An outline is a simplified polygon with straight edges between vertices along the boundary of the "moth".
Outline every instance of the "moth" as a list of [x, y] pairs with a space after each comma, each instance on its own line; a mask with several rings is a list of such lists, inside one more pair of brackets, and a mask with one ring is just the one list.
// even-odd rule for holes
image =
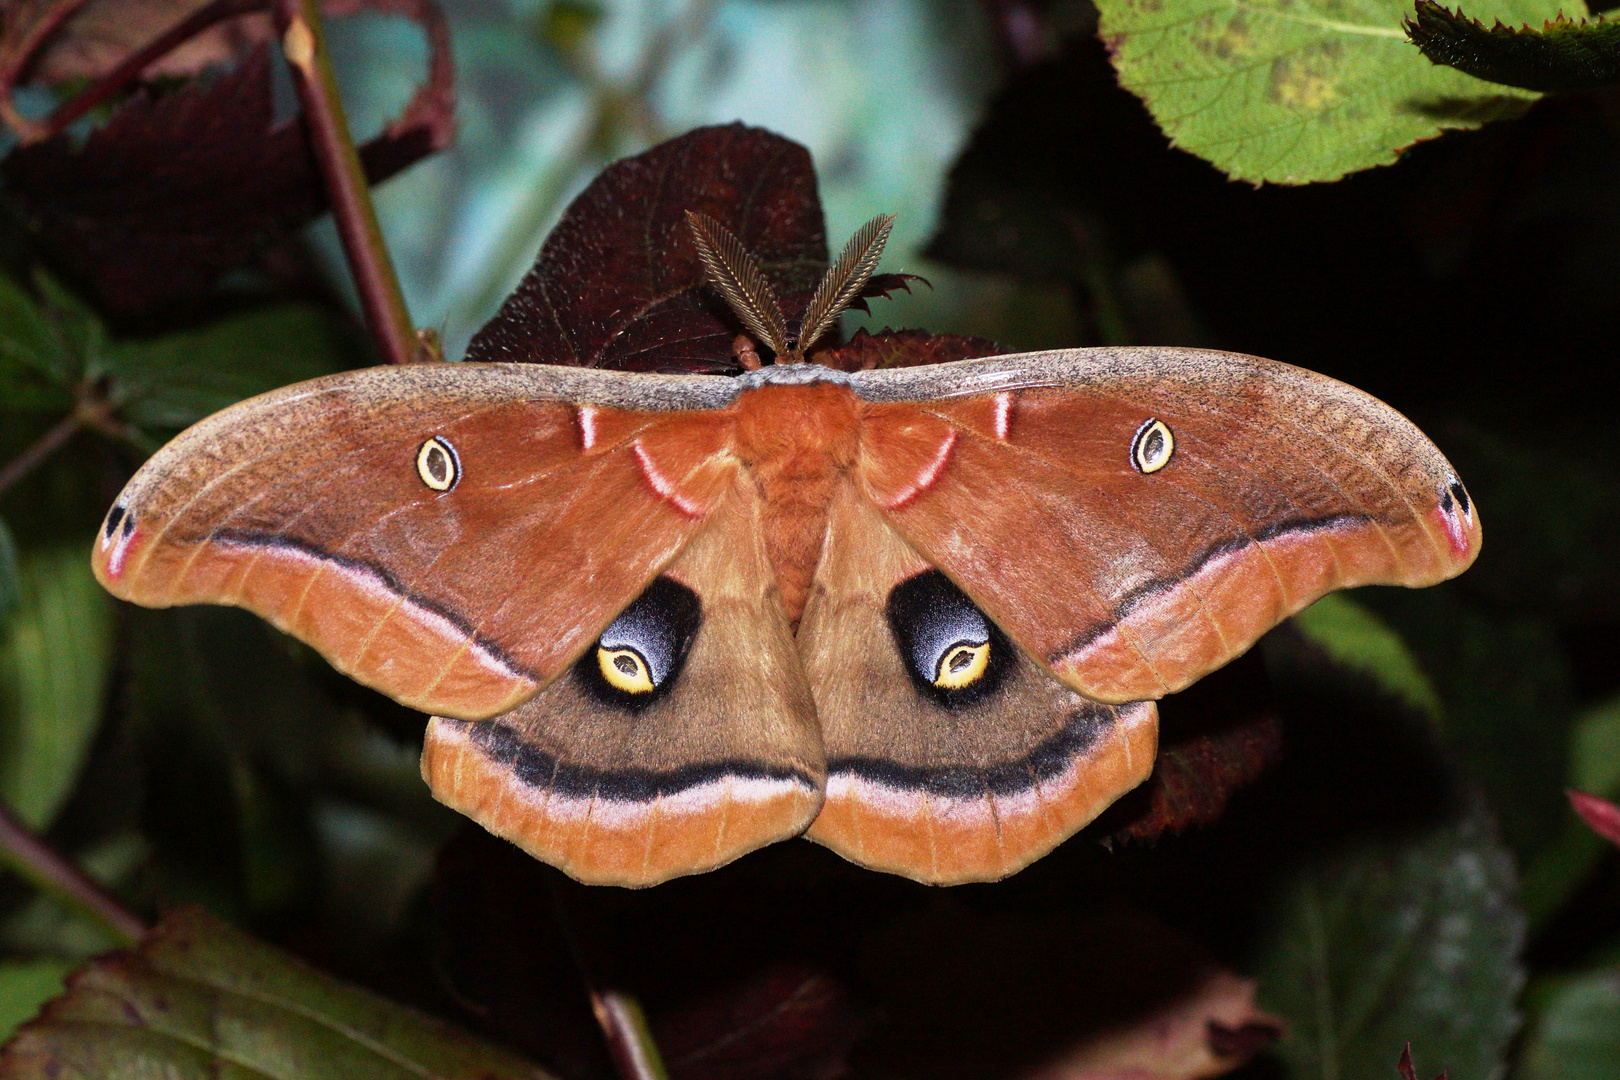
[[430, 714], [421, 772], [437, 798], [583, 882], [643, 886], [717, 867], [763, 845], [802, 834], [861, 865], [939, 884], [1000, 879], [1045, 854], [1151, 773], [1157, 744], [1156, 700], [1242, 654], [1271, 626], [1332, 590], [1371, 583], [1423, 586], [1460, 574], [1480, 551], [1478, 512], [1448, 461], [1409, 421], [1371, 396], [1319, 374], [1252, 356], [1173, 348], [1074, 349], [848, 374], [804, 359], [875, 269], [890, 222], [877, 218], [853, 238], [815, 293], [795, 340], [758, 262], [718, 222], [690, 218], [706, 274], [748, 332], [742, 375], [650, 375], [531, 364], [451, 363], [371, 369], [304, 382], [236, 405], [185, 431], [137, 472], [108, 514], [92, 557], [97, 578], [117, 596], [148, 606], [209, 603], [243, 606], [311, 645], [343, 673]]

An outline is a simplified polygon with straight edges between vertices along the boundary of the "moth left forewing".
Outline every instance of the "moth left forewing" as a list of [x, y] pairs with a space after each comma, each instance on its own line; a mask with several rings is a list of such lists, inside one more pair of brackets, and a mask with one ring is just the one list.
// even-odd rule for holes
[[760, 540], [757, 494], [746, 480], [733, 487], [698, 538], [562, 677], [514, 711], [481, 723], [434, 718], [425, 743], [422, 771], [437, 798], [541, 859], [588, 883], [639, 887], [715, 868], [753, 849], [803, 832], [821, 805], [824, 761], [815, 710]]
[[937, 884], [995, 880], [1014, 872], [1046, 853], [1147, 777], [1153, 765], [1158, 727], [1151, 703], [1105, 706], [1077, 695], [1005, 638], [950, 582], [904, 542], [851, 486], [834, 499], [823, 556], [797, 638], [823, 731], [828, 761], [827, 798], [807, 836], [862, 865]]
[[693, 536], [736, 465], [725, 459], [723, 415], [679, 409], [730, 400], [726, 380], [619, 376], [517, 365], [438, 364], [343, 373], [253, 398], [195, 425], [162, 449], [135, 475], [110, 512], [92, 556], [96, 575], [114, 595], [149, 606], [215, 602], [247, 608], [314, 647], [338, 669], [416, 708], [478, 718], [510, 708], [550, 680]]
[[1084, 695], [1111, 702], [1157, 697], [1184, 687], [1247, 649], [1266, 629], [1333, 589], [1373, 583], [1428, 585], [1461, 572], [1479, 553], [1478, 515], [1445, 458], [1415, 427], [1381, 401], [1323, 376], [1250, 356], [1172, 349], [1104, 349], [1010, 356], [928, 369], [854, 375], [856, 392], [872, 402], [863, 434], [862, 488], [897, 531], [962, 587], [1009, 635]]

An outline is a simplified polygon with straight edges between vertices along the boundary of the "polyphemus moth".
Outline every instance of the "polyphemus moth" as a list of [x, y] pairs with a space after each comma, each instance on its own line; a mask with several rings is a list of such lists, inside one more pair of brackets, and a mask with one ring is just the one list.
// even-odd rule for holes
[[826, 276], [793, 341], [759, 264], [716, 222], [692, 219], [705, 270], [751, 336], [777, 360], [736, 376], [635, 374], [533, 364], [449, 363], [364, 370], [317, 379], [242, 402], [188, 429], [140, 469], [108, 513], [94, 554], [95, 575], [115, 595], [150, 607], [204, 602], [243, 606], [311, 645], [343, 673], [431, 714], [421, 769], [437, 798], [584, 882], [642, 886], [717, 867], [753, 849], [801, 833], [862, 865], [938, 884], [999, 879], [1039, 858], [1151, 773], [1158, 731], [1154, 703], [1246, 651], [1266, 630], [1330, 590], [1371, 583], [1424, 586], [1459, 574], [1480, 550], [1478, 512], [1446, 459], [1411, 423], [1375, 398], [1319, 374], [1252, 356], [1174, 348], [1082, 348], [850, 374], [802, 358], [872, 273], [889, 224], [881, 218], [860, 232]]

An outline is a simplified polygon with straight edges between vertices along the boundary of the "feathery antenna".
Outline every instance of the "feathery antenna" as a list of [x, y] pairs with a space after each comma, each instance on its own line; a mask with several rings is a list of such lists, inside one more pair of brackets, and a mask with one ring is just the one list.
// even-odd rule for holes
[[775, 352], [779, 361], [799, 358], [789, 356], [785, 321], [778, 301], [757, 260], [728, 229], [707, 215], [686, 211], [686, 219], [708, 279], [721, 293], [750, 334]]
[[875, 271], [896, 217], [892, 214], [874, 217], [853, 235], [821, 281], [806, 310], [795, 350], [801, 354], [828, 330], [843, 311], [857, 296]]

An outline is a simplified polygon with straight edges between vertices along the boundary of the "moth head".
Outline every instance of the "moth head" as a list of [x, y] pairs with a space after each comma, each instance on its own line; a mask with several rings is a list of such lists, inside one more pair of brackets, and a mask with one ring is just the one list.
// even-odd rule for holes
[[803, 362], [806, 352], [833, 326], [839, 316], [858, 296], [875, 271], [894, 222], [894, 215], [881, 215], [870, 220], [854, 234], [823, 277], [806, 308], [797, 340], [789, 344], [785, 320], [778, 300], [757, 258], [723, 225], [704, 214], [687, 211], [686, 218], [709, 283], [720, 292], [749, 333], [776, 353], [778, 363]]

